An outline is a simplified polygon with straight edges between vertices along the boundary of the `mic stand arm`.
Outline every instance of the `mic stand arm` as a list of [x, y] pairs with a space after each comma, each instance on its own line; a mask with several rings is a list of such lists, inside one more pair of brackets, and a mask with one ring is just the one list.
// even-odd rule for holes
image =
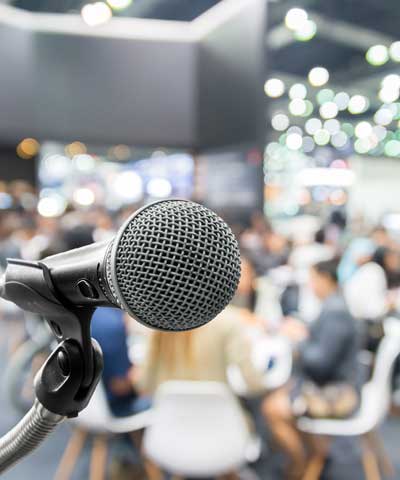
[[[103, 367], [103, 358], [100, 346], [95, 340], [90, 338], [90, 320], [94, 310], [90, 308], [76, 308], [63, 305], [52, 288], [50, 273], [42, 264], [14, 260], [9, 262], [2, 288], [2, 296], [24, 309], [44, 316], [55, 334], [59, 343], [57, 347], [50, 355], [35, 377], [35, 389], [36, 399], [32, 408], [17, 425], [0, 439], [0, 474], [32, 452], [53, 431], [55, 427], [67, 418], [75, 417], [88, 405], [100, 378]], [[29, 281], [25, 283], [15, 278], [24, 278], [21, 274], [21, 268]], [[14, 268], [19, 270], [14, 278]]]

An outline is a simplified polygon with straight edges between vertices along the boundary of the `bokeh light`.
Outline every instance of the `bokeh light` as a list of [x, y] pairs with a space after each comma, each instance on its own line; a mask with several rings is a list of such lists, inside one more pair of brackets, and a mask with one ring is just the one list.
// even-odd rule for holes
[[328, 131], [324, 129], [320, 129], [316, 131], [313, 138], [314, 138], [315, 143], [320, 146], [323, 146], [328, 144], [330, 140], [330, 135]]
[[40, 147], [40, 146], [39, 142], [35, 139], [31, 138], [24, 138], [18, 145], [16, 149], [16, 151], [19, 157], [25, 159], [29, 159], [37, 155], [39, 151]]
[[132, 0], [107, 0], [108, 5], [113, 9], [116, 10], [122, 10], [128, 7], [132, 4]]
[[327, 69], [323, 67], [315, 67], [310, 70], [310, 71], [308, 75], [308, 80], [311, 85], [317, 87], [325, 85], [329, 80], [329, 73]]
[[389, 54], [392, 60], [396, 62], [400, 62], [400, 41], [397, 41], [392, 43], [389, 49]]
[[300, 29], [303, 25], [307, 23], [308, 19], [308, 15], [306, 11], [304, 9], [298, 8], [292, 8], [286, 13], [285, 20], [285, 24], [287, 28], [294, 31]]
[[333, 90], [325, 88], [319, 91], [316, 96], [317, 102], [321, 105], [325, 103], [333, 100], [335, 95], [333, 91]]
[[333, 100], [336, 104], [337, 105], [339, 110], [342, 111], [347, 109], [349, 103], [350, 97], [346, 92], [338, 92], [335, 96]]
[[110, 8], [106, 3], [102, 2], [96, 2], [91, 4], [87, 4], [82, 7], [81, 14], [83, 20], [87, 25], [92, 26], [97, 26], [106, 23], [110, 20], [112, 16], [112, 12]]
[[152, 178], [148, 183], [146, 189], [147, 193], [151, 196], [157, 198], [165, 198], [171, 195], [172, 191], [172, 186], [169, 180], [164, 178]]
[[271, 124], [274, 129], [278, 131], [283, 131], [287, 129], [289, 125], [289, 120], [288, 116], [282, 113], [278, 113], [273, 116], [271, 120]]
[[386, 63], [389, 59], [389, 52], [387, 47], [383, 45], [374, 45], [369, 48], [366, 53], [366, 59], [368, 63], [374, 66], [380, 66]]
[[307, 94], [307, 89], [305, 85], [301, 83], [296, 83], [290, 88], [288, 93], [290, 98], [293, 99], [299, 98], [300, 99], [305, 99], [305, 98]]
[[338, 113], [338, 108], [335, 102], [329, 101], [331, 102], [327, 102], [322, 105], [321, 106], [319, 110], [320, 114], [321, 117], [325, 119], [330, 119], [336, 117]]
[[368, 110], [369, 106], [369, 101], [365, 96], [359, 95], [358, 94], [351, 97], [348, 103], [348, 111], [352, 114], [359, 114], [363, 113]]
[[81, 187], [81, 188], [76, 189], [73, 194], [73, 199], [75, 203], [81, 206], [89, 206], [95, 203], [95, 193], [89, 188], [85, 187]]
[[306, 110], [306, 104], [304, 100], [300, 98], [294, 98], [289, 104], [289, 110], [292, 115], [297, 116], [301, 116], [305, 114]]
[[306, 122], [305, 127], [305, 129], [308, 134], [313, 135], [319, 130], [322, 128], [322, 123], [320, 119], [316, 118], [311, 118]]
[[295, 29], [294, 34], [295, 39], [299, 41], [308, 41], [315, 37], [315, 36], [317, 32], [317, 27], [316, 23], [312, 20], [308, 19], [308, 20]]
[[284, 83], [281, 79], [275, 78], [269, 78], [271, 79], [267, 80], [264, 86], [264, 90], [267, 96], [271, 97], [272, 98], [277, 98], [283, 95], [285, 91], [285, 87]]
[[286, 141], [286, 145], [289, 149], [294, 150], [299, 150], [302, 146], [303, 140], [301, 135], [297, 133], [291, 133], [287, 136]]
[[67, 202], [65, 198], [59, 194], [55, 192], [50, 192], [45, 195], [41, 197], [38, 203], [37, 208], [39, 215], [46, 217], [57, 217], [62, 215], [65, 211], [67, 206]]
[[355, 133], [356, 137], [363, 139], [368, 137], [372, 134], [373, 130], [372, 131], [372, 126], [369, 122], [365, 121], [362, 121], [357, 124], [355, 128]]

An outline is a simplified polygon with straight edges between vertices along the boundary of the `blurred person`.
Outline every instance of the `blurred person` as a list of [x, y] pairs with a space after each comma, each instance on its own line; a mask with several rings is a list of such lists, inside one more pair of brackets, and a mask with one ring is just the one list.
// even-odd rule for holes
[[251, 250], [258, 249], [263, 247], [263, 241], [264, 235], [270, 231], [271, 227], [266, 217], [262, 211], [256, 211], [251, 214], [250, 220], [250, 225], [248, 229], [244, 230], [241, 240], [244, 248]]
[[371, 260], [376, 248], [375, 244], [370, 238], [359, 238], [353, 239], [345, 250], [340, 261], [338, 269], [338, 277], [339, 281], [342, 285], [351, 278], [353, 274], [357, 271], [360, 266], [367, 263]]
[[95, 242], [99, 242], [112, 239], [116, 232], [113, 221], [111, 217], [105, 208], [97, 208], [94, 213], [95, 214], [94, 221], [94, 226], [93, 237]]
[[256, 297], [255, 282], [256, 284], [256, 273], [255, 268], [252, 262], [245, 254], [241, 254], [241, 274], [239, 283], [235, 294], [230, 304], [245, 310], [249, 312], [254, 312]]
[[292, 460], [288, 477], [301, 478], [306, 464], [306, 453], [301, 436], [295, 426], [296, 417], [306, 415], [313, 417], [327, 417], [342, 418], [352, 414], [357, 407], [359, 399], [358, 388], [358, 368], [357, 357], [359, 346], [356, 325], [347, 308], [338, 286], [337, 269], [337, 259], [318, 262], [310, 270], [310, 284], [317, 297], [322, 301], [322, 309], [318, 318], [309, 329], [302, 323], [296, 320], [291, 320], [284, 323], [281, 332], [293, 341], [294, 347], [295, 372], [289, 385], [271, 394], [263, 403], [263, 412], [277, 443]]
[[140, 377], [139, 385], [143, 392], [149, 395], [153, 395], [159, 386], [164, 382], [171, 380], [215, 381], [228, 384], [227, 369], [228, 365], [238, 365], [249, 392], [256, 393], [263, 391], [262, 375], [253, 365], [251, 358], [251, 352], [250, 343], [246, 333], [246, 327], [241, 320], [240, 309], [229, 306], [212, 321], [202, 327], [191, 331], [174, 333], [157, 331], [151, 333], [149, 347]]
[[316, 231], [314, 237], [311, 242], [304, 243], [293, 248], [289, 256], [288, 263], [297, 271], [306, 269], [308, 270], [310, 265], [319, 261], [332, 258], [335, 254], [335, 250], [333, 246], [328, 244], [324, 228], [321, 228]]
[[246, 247], [242, 240], [241, 243], [246, 254], [251, 260], [256, 269], [258, 275], [266, 275], [270, 270], [286, 264], [289, 256], [290, 249], [288, 240], [282, 235], [271, 230], [261, 236], [261, 242], [256, 249], [255, 245], [250, 249]]
[[371, 232], [370, 237], [371, 239], [377, 247], [389, 247], [389, 248], [393, 246], [393, 242], [389, 234], [389, 233], [383, 225], [376, 225]]
[[21, 219], [21, 223], [19, 229], [13, 234], [20, 246], [21, 254], [21, 258], [30, 261], [39, 259], [41, 255], [41, 251], [47, 248], [50, 242], [50, 237], [39, 232], [36, 219], [33, 215], [24, 214]]
[[134, 387], [135, 379], [135, 372], [134, 367], [129, 357], [128, 344], [128, 334], [123, 311], [115, 308], [101, 307], [96, 309], [93, 315], [91, 325], [91, 334], [99, 343], [103, 352], [104, 366], [102, 377], [106, 394], [110, 409], [115, 416], [120, 417], [128, 416], [143, 410], [149, 408], [150, 404], [147, 399], [139, 397]]
[[384, 333], [383, 326], [383, 321], [385, 317], [396, 305], [396, 296], [392, 289], [399, 286], [400, 257], [399, 253], [387, 247], [380, 246], [374, 253], [369, 260], [362, 265], [357, 270], [344, 285], [344, 294], [351, 313], [355, 318], [364, 321], [366, 324], [365, 332], [366, 336], [365, 345], [371, 351], [375, 351]]
[[5, 270], [7, 263], [7, 258], [21, 258], [21, 252], [20, 245], [12, 235], [13, 231], [19, 227], [19, 219], [15, 213], [4, 211], [0, 211], [0, 269]]
[[321, 307], [321, 303], [311, 288], [309, 280], [310, 268], [314, 263], [334, 258], [335, 254], [335, 250], [333, 246], [326, 243], [326, 237], [324, 229], [322, 228], [316, 231], [312, 242], [300, 245], [293, 249], [288, 262], [293, 272], [293, 278], [284, 289], [280, 298], [282, 313], [284, 317], [291, 316], [297, 317], [309, 323], [315, 320], [320, 312]]

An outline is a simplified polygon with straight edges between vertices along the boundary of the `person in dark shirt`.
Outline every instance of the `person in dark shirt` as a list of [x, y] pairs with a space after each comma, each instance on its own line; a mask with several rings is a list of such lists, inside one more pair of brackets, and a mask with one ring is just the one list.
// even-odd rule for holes
[[147, 400], [138, 396], [133, 387], [134, 381], [134, 369], [128, 354], [127, 333], [122, 310], [113, 308], [99, 307], [96, 310], [92, 318], [91, 329], [92, 336], [99, 342], [103, 352], [104, 361], [103, 380], [110, 408], [114, 415], [120, 417], [127, 416], [145, 409], [149, 406]]
[[[355, 321], [351, 316], [338, 287], [337, 260], [329, 260], [318, 263], [311, 268], [310, 277], [310, 285], [315, 294], [322, 302], [322, 309], [318, 318], [309, 329], [302, 323], [294, 319], [286, 320], [281, 332], [287, 335], [294, 343], [294, 373], [290, 384], [268, 396], [263, 405], [263, 412], [277, 443], [289, 456], [292, 461], [289, 478], [301, 478], [306, 462], [306, 457], [301, 436], [295, 426], [295, 418], [300, 415], [321, 416], [346, 416], [351, 414], [358, 405], [358, 365], [357, 356], [359, 348], [359, 337]], [[332, 410], [324, 408], [332, 405]], [[329, 402], [326, 400], [329, 392]]]

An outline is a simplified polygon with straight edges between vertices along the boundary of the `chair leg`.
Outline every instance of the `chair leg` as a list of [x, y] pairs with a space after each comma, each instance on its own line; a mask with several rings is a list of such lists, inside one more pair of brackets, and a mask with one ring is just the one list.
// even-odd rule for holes
[[302, 480], [318, 480], [321, 475], [325, 465], [327, 456], [329, 450], [330, 442], [328, 438], [316, 437], [313, 436], [308, 438], [312, 451], [311, 457], [307, 464]]
[[230, 472], [230, 473], [217, 477], [217, 480], [239, 480], [239, 475], [235, 472]]
[[147, 458], [143, 458], [143, 463], [144, 467], [148, 480], [163, 480], [164, 476], [160, 468], [150, 460]]
[[107, 456], [108, 450], [108, 446], [107, 437], [103, 435], [98, 435], [94, 437], [91, 457], [90, 468], [90, 474], [89, 476], [90, 480], [105, 480], [106, 476]]
[[83, 430], [78, 429], [74, 429], [57, 469], [56, 474], [55, 472], [54, 480], [68, 480], [73, 472], [78, 459], [83, 448], [87, 437], [87, 432]]
[[393, 465], [391, 461], [386, 452], [384, 444], [379, 434], [375, 431], [371, 431], [366, 435], [366, 439], [368, 442], [370, 447], [374, 452], [377, 457], [380, 464], [382, 468], [384, 475], [390, 477], [395, 477], [395, 470]]
[[302, 480], [318, 480], [320, 477], [326, 462], [326, 456], [322, 454], [315, 454], [308, 463], [307, 467]]
[[380, 473], [377, 459], [374, 451], [370, 448], [369, 443], [364, 435], [361, 440], [362, 444], [362, 461], [366, 480], [381, 480], [381, 476]]

